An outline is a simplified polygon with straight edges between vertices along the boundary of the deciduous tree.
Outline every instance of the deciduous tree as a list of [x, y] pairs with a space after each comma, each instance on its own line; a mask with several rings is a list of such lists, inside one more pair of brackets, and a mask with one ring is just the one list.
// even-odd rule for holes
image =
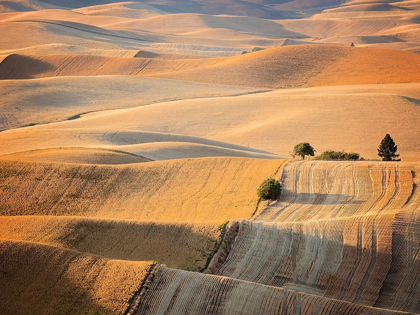
[[305, 158], [305, 156], [314, 156], [315, 152], [314, 148], [308, 143], [300, 143], [295, 146], [293, 151], [293, 155], [297, 155], [302, 157], [303, 161]]

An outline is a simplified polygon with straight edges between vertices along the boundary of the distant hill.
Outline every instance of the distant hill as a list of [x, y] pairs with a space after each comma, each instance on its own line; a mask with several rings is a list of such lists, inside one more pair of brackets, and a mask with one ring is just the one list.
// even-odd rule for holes
[[[132, 1], [131, 4], [140, 3], [148, 5], [158, 10], [168, 13], [187, 13], [220, 14], [239, 15], [273, 19], [299, 17], [296, 11], [305, 10], [318, 12], [325, 8], [335, 7], [341, 4], [342, 0], [318, 0], [314, 1], [302, 0], [250, 0], [246, 1], [232, 0], [211, 1], [193, 0], [171, 0], [165, 1], [161, 0], [155, 1], [147, 0], [145, 1]], [[50, 8], [52, 6], [57, 6], [74, 9], [84, 7], [110, 4], [125, 1], [103, 0], [90, 0], [86, 1], [78, 0], [45, 0], [41, 1], [27, 0], [14, 0], [10, 1], [0, 1], [0, 10], [19, 11], [26, 11], [44, 9]]]

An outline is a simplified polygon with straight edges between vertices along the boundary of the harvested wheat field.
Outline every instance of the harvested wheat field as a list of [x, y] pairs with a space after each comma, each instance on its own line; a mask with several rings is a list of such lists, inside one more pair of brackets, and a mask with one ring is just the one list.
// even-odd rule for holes
[[[239, 221], [231, 224], [224, 248], [230, 248], [229, 252], [219, 251], [220, 259], [214, 258], [207, 272], [273, 286], [277, 286], [321, 296], [371, 306], [411, 312], [420, 312], [420, 306], [412, 296], [417, 294], [412, 288], [417, 284], [417, 257], [411, 253], [418, 251], [420, 244], [417, 236], [419, 191], [417, 190], [419, 165], [401, 164], [341, 163], [293, 163], [286, 164], [283, 174], [285, 196], [281, 201], [267, 207], [251, 221]], [[318, 178], [315, 186], [313, 181], [314, 177]]]
[[[198, 271], [205, 268], [209, 256], [213, 251], [219, 240], [220, 232], [223, 225], [212, 223], [197, 224], [176, 222], [172, 223], [145, 222], [130, 220], [108, 220], [76, 217], [40, 216], [2, 216], [0, 220], [1, 232], [0, 239], [17, 240], [40, 243], [89, 253], [113, 259], [137, 261], [158, 261], [170, 267], [175, 268]], [[155, 242], [159, 242], [159, 246], [154, 246]], [[176, 252], [171, 248], [177, 248]]]
[[2, 197], [0, 203], [1, 215], [43, 215], [78, 216], [99, 218], [167, 222], [212, 222], [221, 223], [234, 218], [250, 218], [255, 210], [258, 199], [255, 192], [260, 182], [267, 177], [274, 176], [284, 162], [283, 160], [270, 160], [235, 158], [203, 158], [152, 162], [124, 165], [79, 165], [60, 163], [35, 163], [16, 161], [1, 161], [0, 178], [2, 189]]
[[153, 279], [147, 290], [153, 291], [153, 295], [146, 295], [130, 310], [129, 314], [181, 314], [187, 309], [194, 314], [258, 314], [298, 314], [302, 313], [319, 314], [412, 314], [407, 312], [399, 312], [368, 307], [350, 303], [303, 293], [295, 291], [291, 291], [241, 280], [211, 275], [193, 274], [183, 271], [161, 267], [152, 271]]
[[83, 115], [78, 119], [57, 123], [52, 123], [5, 131], [0, 133], [0, 140], [4, 145], [0, 150], [0, 154], [14, 154], [18, 152], [57, 148], [57, 141], [62, 148], [82, 147], [93, 148], [98, 147], [132, 153], [154, 160], [188, 157], [221, 156], [233, 156], [271, 158], [288, 157], [295, 144], [303, 140], [310, 142], [319, 152], [331, 149], [359, 152], [364, 158], [377, 159], [376, 148], [386, 132], [391, 134], [399, 146], [399, 151], [406, 161], [418, 161], [420, 149], [420, 126], [418, 122], [420, 118], [420, 83], [402, 84], [365, 84], [327, 87], [297, 88], [233, 96], [211, 97], [155, 103], [147, 106], [135, 106], [131, 108], [97, 112]]
[[4, 130], [33, 125], [44, 124], [76, 118], [88, 113], [107, 110], [111, 110], [135, 107], [157, 103], [188, 99], [239, 95], [258, 92], [259, 90], [249, 88], [202, 84], [161, 79], [132, 77], [118, 75], [116, 76], [66, 77], [48, 78], [37, 80], [8, 80], [0, 81], [0, 92], [2, 96], [0, 120], [0, 130]]
[[420, 81], [420, 75], [417, 70], [420, 66], [420, 56], [416, 53], [386, 49], [326, 46], [322, 45], [299, 45], [276, 48], [271, 48], [261, 51], [230, 57], [217, 57], [202, 59], [189, 59], [171, 60], [156, 58], [135, 58], [109, 57], [89, 55], [63, 55], [29, 56], [14, 54], [7, 56], [0, 64], [0, 80], [30, 79], [52, 77], [114, 75], [136, 76], [166, 78], [185, 81], [263, 88], [283, 88], [355, 84], [408, 83]]
[[1, 240], [0, 245], [2, 284], [0, 288], [2, 297], [0, 302], [1, 312], [5, 314], [88, 313], [114, 314], [124, 312], [128, 305], [132, 292], [136, 291], [146, 275], [152, 262], [134, 262], [119, 260], [114, 260], [56, 247], [29, 242]]
[[[50, 314], [193, 315], [283, 314], [420, 314], [420, 0], [247, 0], [243, 1], [165, 0], [75, 0], [0, 0], [0, 315]], [[256, 194], [261, 183], [267, 179], [281, 182], [281, 194], [268, 200]], [[308, 142], [315, 154], [294, 149], [297, 144]]]

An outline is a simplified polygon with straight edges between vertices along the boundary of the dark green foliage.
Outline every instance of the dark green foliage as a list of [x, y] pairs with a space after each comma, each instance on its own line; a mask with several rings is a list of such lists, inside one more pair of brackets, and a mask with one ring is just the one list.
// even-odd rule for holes
[[257, 192], [259, 197], [260, 198], [268, 200], [270, 199], [272, 200], [276, 200], [280, 196], [282, 189], [281, 185], [279, 181], [272, 178], [271, 178], [264, 180], [264, 181], [259, 187]]
[[363, 158], [361, 158], [359, 153], [351, 152], [347, 153], [346, 154], [347, 160], [359, 160], [359, 159], [363, 160]]
[[382, 159], [384, 161], [399, 161], [401, 160], [397, 158], [400, 156], [396, 154], [397, 148], [397, 146], [392, 138], [389, 134], [386, 134], [386, 135], [382, 140], [378, 148], [378, 154]]
[[355, 47], [354, 43], [352, 42], [350, 46], [353, 47]]
[[299, 143], [294, 147], [293, 154], [294, 155], [300, 156], [304, 160], [306, 155], [310, 156], [314, 156], [315, 152], [314, 148], [308, 143]]
[[251, 52], [255, 52], [264, 50], [264, 48], [258, 47], [254, 47], [251, 51]]
[[351, 152], [347, 153], [343, 151], [339, 152], [331, 150], [326, 150], [328, 151], [325, 151], [315, 158], [317, 160], [358, 160], [360, 159], [360, 155], [359, 153]]
[[256, 52], [264, 50], [264, 48], [258, 47], [254, 47], [252, 50], [248, 51], [242, 51], [241, 55], [242, 53], [242, 55], [246, 54], [250, 52]]

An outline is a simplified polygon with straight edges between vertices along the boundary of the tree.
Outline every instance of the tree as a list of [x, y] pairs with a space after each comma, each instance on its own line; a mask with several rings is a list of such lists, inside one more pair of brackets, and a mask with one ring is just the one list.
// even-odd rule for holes
[[302, 157], [303, 161], [304, 160], [306, 155], [310, 156], [314, 156], [315, 152], [314, 148], [308, 143], [300, 143], [295, 146], [293, 151], [293, 155], [297, 155]]
[[355, 47], [354, 43], [352, 42], [350, 46], [353, 47]]
[[400, 156], [396, 154], [397, 148], [397, 146], [394, 141], [392, 137], [388, 134], [386, 134], [386, 135], [382, 140], [378, 148], [378, 154], [382, 159], [384, 161], [400, 161], [400, 159], [396, 159]]
[[282, 190], [281, 185], [279, 181], [272, 178], [271, 178], [264, 180], [262, 184], [258, 187], [257, 193], [259, 197], [260, 198], [268, 200], [268, 199], [275, 200], [280, 196]]

